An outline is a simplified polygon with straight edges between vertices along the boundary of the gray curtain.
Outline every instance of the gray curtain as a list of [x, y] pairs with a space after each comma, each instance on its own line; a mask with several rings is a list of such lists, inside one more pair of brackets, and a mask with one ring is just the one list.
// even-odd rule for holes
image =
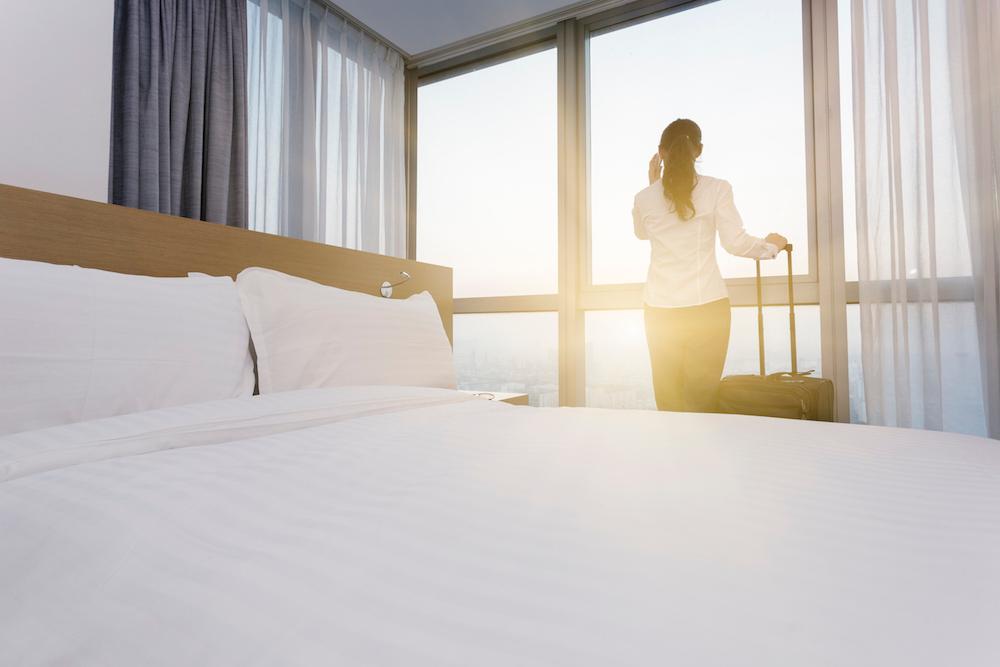
[[247, 170], [246, 75], [247, 15], [246, 0], [115, 0], [111, 144], [109, 199], [112, 203], [247, 228]]

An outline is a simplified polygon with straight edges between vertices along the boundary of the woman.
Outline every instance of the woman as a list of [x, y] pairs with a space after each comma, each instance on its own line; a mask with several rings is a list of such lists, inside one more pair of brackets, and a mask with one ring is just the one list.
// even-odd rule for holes
[[734, 255], [753, 258], [772, 258], [788, 244], [786, 238], [774, 232], [762, 240], [747, 233], [734, 203], [732, 189], [727, 181], [696, 173], [695, 162], [702, 152], [701, 130], [693, 120], [679, 119], [671, 123], [661, 134], [658, 151], [649, 162], [649, 186], [634, 197], [633, 220], [636, 237], [651, 242], [651, 258], [644, 293], [646, 330], [657, 406], [660, 410], [710, 412], [716, 409], [717, 392], [727, 353], [730, 328], [730, 305], [725, 284], [715, 258], [716, 232], [724, 249]]

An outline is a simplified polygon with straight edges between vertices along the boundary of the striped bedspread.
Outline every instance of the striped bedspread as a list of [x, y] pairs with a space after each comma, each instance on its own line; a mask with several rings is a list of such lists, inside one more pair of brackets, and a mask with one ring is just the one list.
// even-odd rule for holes
[[520, 408], [444, 390], [353, 386], [188, 406], [0, 437], [0, 665], [527, 665], [1000, 666], [1000, 442], [929, 432], [732, 416], [597, 410]]

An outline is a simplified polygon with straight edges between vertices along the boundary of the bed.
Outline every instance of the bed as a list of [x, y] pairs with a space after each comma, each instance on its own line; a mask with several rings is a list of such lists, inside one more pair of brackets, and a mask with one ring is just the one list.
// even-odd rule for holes
[[[1000, 448], [987, 439], [922, 431], [717, 415], [511, 406], [440, 388], [362, 385], [275, 392], [250, 398], [200, 402], [0, 436], [0, 663], [14, 665], [647, 665], [997, 665], [1000, 652]], [[10, 220], [10, 206], [0, 199], [0, 227]]]

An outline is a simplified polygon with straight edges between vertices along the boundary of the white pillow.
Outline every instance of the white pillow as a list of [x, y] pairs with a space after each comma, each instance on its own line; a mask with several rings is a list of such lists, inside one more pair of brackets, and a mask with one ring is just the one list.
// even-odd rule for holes
[[183, 404], [252, 395], [254, 380], [248, 330], [232, 278], [161, 278], [127, 275], [78, 267], [0, 258], [0, 434]]
[[249, 267], [237, 276], [237, 285], [257, 355], [258, 386], [261, 394], [301, 389], [348, 385], [398, 385], [455, 388], [456, 380], [451, 348], [433, 298], [427, 291], [404, 299], [388, 299], [335, 288], [267, 269]]

